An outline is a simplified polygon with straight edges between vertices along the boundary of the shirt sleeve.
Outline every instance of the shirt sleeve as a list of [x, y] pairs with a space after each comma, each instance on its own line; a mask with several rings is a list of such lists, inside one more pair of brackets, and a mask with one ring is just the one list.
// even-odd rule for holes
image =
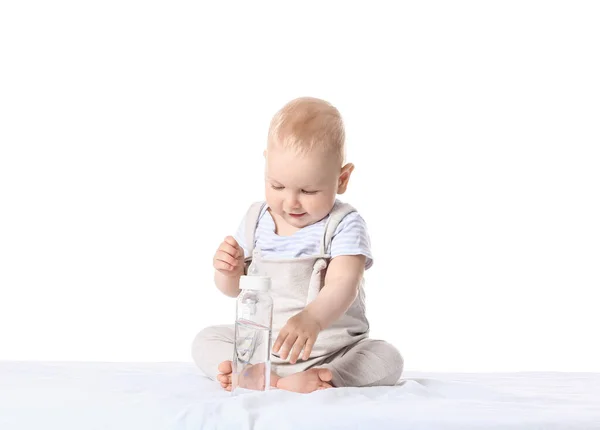
[[332, 239], [331, 248], [331, 258], [342, 255], [363, 255], [366, 257], [365, 270], [369, 269], [373, 263], [370, 239], [365, 220], [356, 212], [352, 212], [344, 217], [336, 229]]

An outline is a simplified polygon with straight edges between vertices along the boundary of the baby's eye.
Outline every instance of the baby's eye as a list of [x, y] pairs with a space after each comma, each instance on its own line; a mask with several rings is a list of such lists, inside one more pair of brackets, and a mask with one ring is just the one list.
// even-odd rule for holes
[[281, 190], [285, 187], [282, 186], [279, 186], [271, 185], [272, 189], [277, 190]]
[[313, 195], [318, 193], [318, 191], [312, 191], [302, 190], [303, 193], [309, 195]]

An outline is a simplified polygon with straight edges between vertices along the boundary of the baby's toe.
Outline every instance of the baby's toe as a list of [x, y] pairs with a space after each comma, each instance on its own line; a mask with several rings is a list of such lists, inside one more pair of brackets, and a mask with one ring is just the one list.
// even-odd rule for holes
[[333, 386], [331, 383], [331, 382], [320, 380], [317, 385], [318, 389], [323, 389], [332, 388]]
[[220, 363], [218, 367], [218, 371], [224, 374], [227, 374], [232, 373], [232, 361], [228, 360]]
[[332, 380], [332, 373], [329, 369], [323, 368], [322, 369], [318, 369], [318, 375], [320, 380], [324, 382], [328, 382]]
[[231, 384], [232, 379], [231, 374], [219, 374], [217, 377], [217, 378], [219, 382], [224, 383]]

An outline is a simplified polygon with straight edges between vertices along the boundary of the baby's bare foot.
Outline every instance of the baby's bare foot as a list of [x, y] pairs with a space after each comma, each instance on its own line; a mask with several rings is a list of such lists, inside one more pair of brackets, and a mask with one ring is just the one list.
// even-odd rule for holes
[[[261, 389], [264, 384], [264, 378], [263, 374], [264, 370], [264, 364], [257, 364], [259, 365], [248, 366], [243, 373], [244, 374], [238, 376], [238, 383], [240, 387], [252, 389]], [[220, 374], [217, 375], [217, 379], [221, 384], [221, 385], [227, 392], [232, 390], [232, 360], [228, 360], [221, 363], [218, 367]], [[270, 383], [271, 387], [277, 387], [277, 383], [280, 377], [272, 371], [271, 374]], [[262, 382], [262, 386], [259, 386]]]
[[280, 378], [277, 384], [277, 388], [300, 393], [309, 393], [314, 391], [328, 388], [332, 388], [331, 382], [332, 374], [330, 370], [323, 368], [314, 368], [308, 370]]
[[227, 391], [231, 391], [232, 387], [232, 360], [222, 361], [218, 367], [220, 374], [217, 375], [217, 379], [221, 384], [222, 387]]

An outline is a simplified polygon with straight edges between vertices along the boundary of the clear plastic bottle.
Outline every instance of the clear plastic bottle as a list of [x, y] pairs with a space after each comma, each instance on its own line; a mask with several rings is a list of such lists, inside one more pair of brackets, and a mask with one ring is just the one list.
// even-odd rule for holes
[[235, 394], [241, 389], [264, 391], [270, 389], [271, 362], [270, 364], [273, 302], [269, 293], [271, 282], [270, 277], [260, 276], [260, 250], [255, 249], [250, 267], [247, 275], [240, 278], [240, 287], [241, 291], [237, 299], [232, 380], [232, 390]]

